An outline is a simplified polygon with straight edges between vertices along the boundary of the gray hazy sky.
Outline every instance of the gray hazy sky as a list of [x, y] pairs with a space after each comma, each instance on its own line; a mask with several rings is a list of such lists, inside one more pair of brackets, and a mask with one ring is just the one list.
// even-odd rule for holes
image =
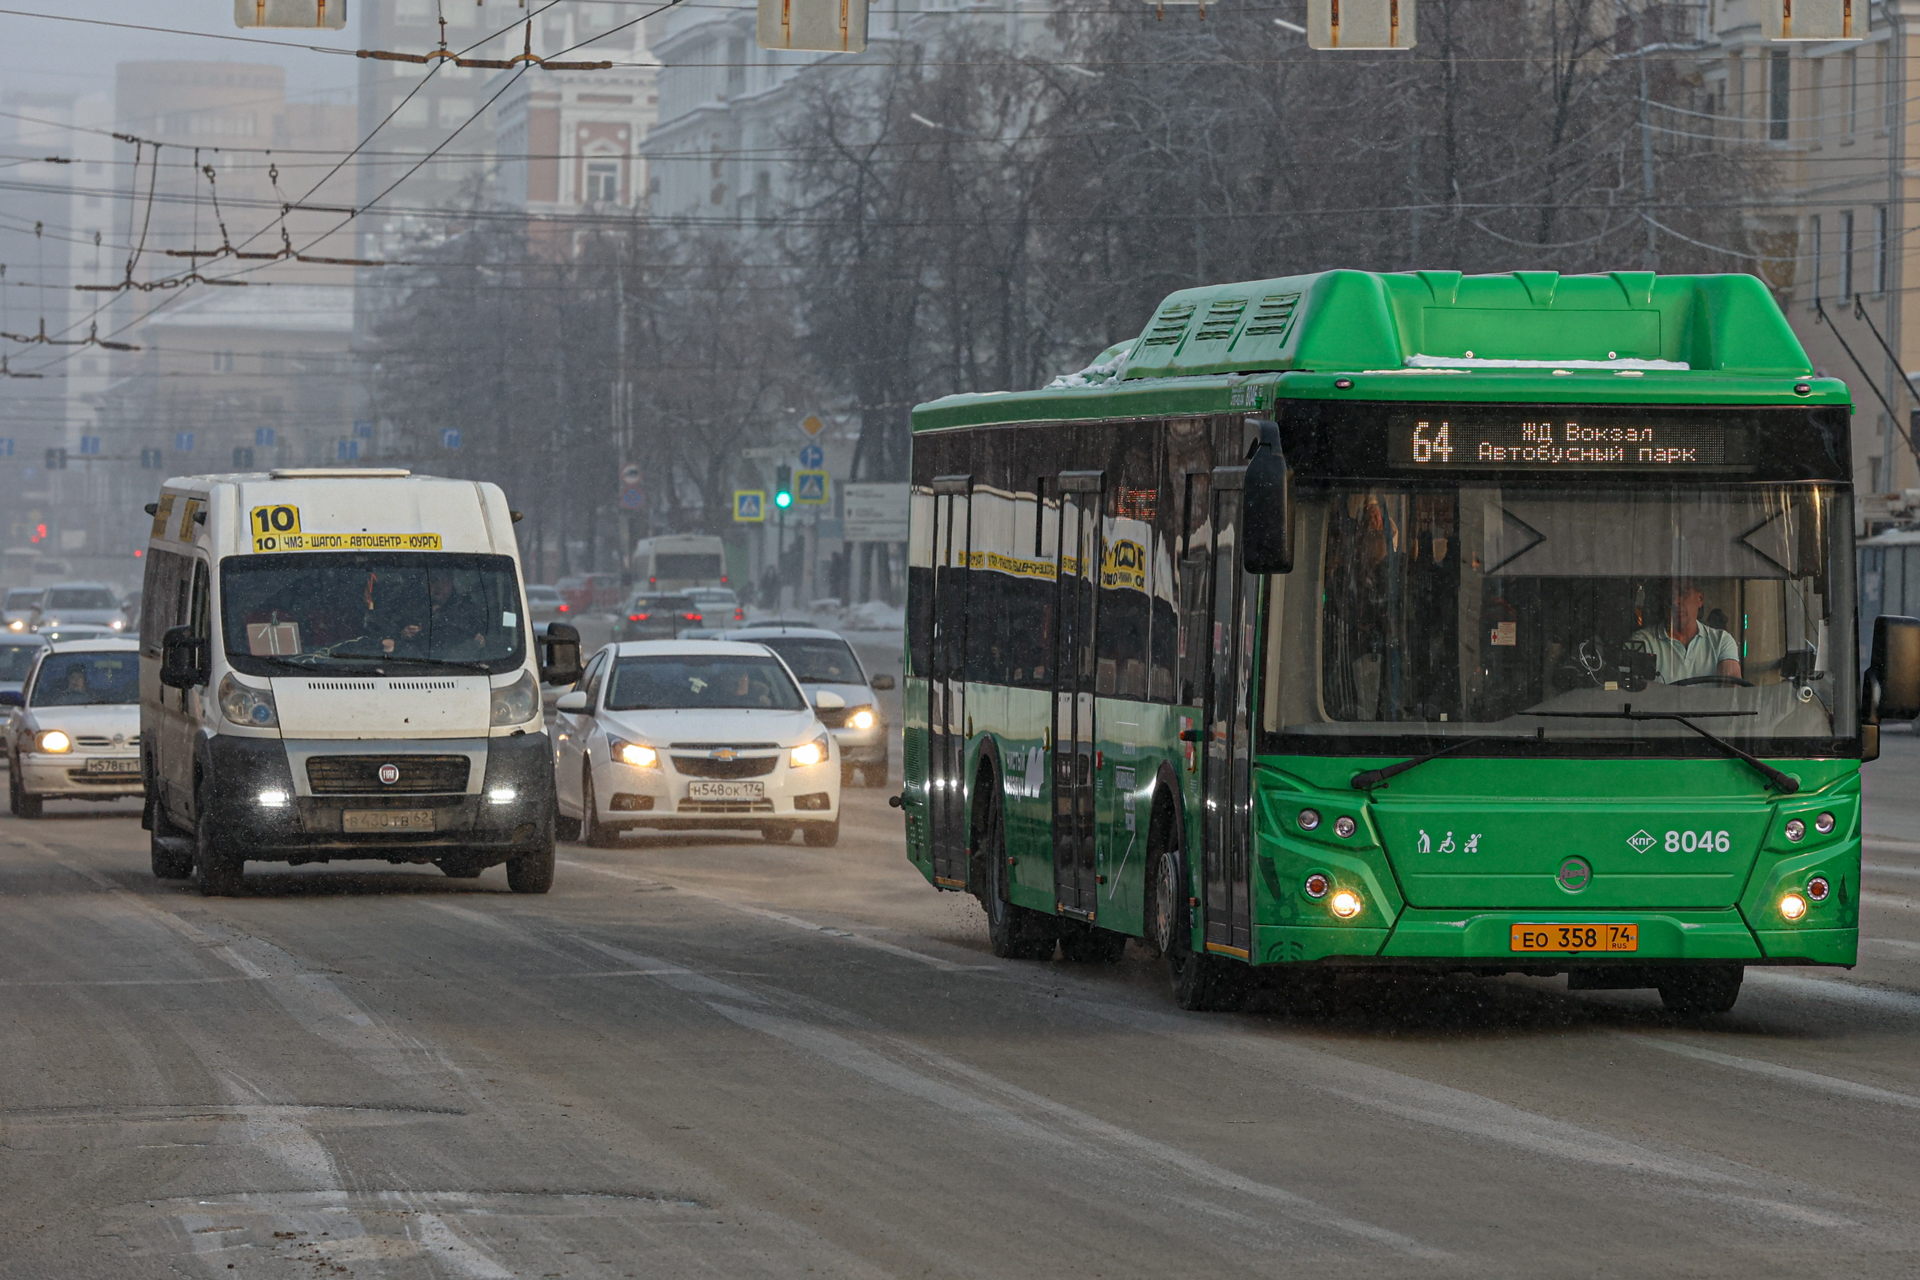
[[[131, 60], [220, 60], [276, 64], [287, 68], [289, 93], [296, 99], [324, 95], [333, 102], [351, 101], [358, 61], [351, 57], [262, 43], [250, 45], [233, 40], [120, 29], [8, 14], [0, 16], [0, 84], [8, 92], [71, 94], [113, 91], [115, 64]], [[256, 37], [349, 50], [357, 48], [357, 9], [365, 3], [384, 4], [392, 0], [349, 0], [349, 23], [343, 31], [243, 31], [233, 21], [233, 0], [8, 0], [6, 7], [19, 11], [156, 26], [225, 37]]]

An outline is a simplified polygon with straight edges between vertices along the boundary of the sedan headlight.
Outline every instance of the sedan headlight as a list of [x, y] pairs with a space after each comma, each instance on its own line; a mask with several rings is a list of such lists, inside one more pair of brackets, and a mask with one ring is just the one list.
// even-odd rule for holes
[[653, 768], [658, 766], [658, 752], [650, 747], [610, 737], [609, 746], [612, 759], [618, 763], [640, 768]]
[[69, 735], [62, 731], [56, 729], [42, 731], [36, 735], [35, 746], [37, 751], [56, 754], [69, 752], [72, 748], [72, 741]]
[[109, 621], [108, 625], [112, 630], [119, 631], [124, 629], [127, 623], [122, 619], [115, 619]]
[[510, 685], [494, 688], [491, 693], [490, 723], [494, 726], [518, 725], [534, 719], [541, 706], [538, 685], [532, 673], [523, 671], [521, 677]]
[[789, 753], [790, 768], [807, 768], [822, 764], [828, 757], [828, 737], [823, 733], [810, 743], [792, 748]]
[[218, 701], [223, 714], [230, 722], [247, 727], [262, 728], [278, 728], [277, 709], [274, 696], [270, 690], [256, 689], [238, 682], [230, 674], [223, 677], [218, 688]]
[[26, 630], [26, 624], [24, 620], [17, 619], [8, 623], [8, 629], [18, 632]]
[[871, 706], [864, 705], [854, 709], [847, 715], [845, 723], [849, 727], [856, 730], [863, 731], [872, 729], [878, 721], [875, 709]]

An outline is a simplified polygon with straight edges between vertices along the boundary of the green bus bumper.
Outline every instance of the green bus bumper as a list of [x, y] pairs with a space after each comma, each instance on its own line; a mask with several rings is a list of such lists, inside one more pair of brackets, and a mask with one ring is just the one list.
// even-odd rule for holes
[[[1646, 961], [1730, 961], [1851, 965], [1856, 962], [1857, 931], [1848, 927], [1753, 931], [1738, 910], [1647, 912], [1440, 911], [1404, 909], [1390, 929], [1261, 925], [1257, 930], [1256, 964], [1303, 963], [1344, 959], [1483, 964], [1556, 965]], [[1515, 952], [1510, 949], [1512, 925], [1593, 922], [1638, 924], [1638, 949], [1633, 952]]]

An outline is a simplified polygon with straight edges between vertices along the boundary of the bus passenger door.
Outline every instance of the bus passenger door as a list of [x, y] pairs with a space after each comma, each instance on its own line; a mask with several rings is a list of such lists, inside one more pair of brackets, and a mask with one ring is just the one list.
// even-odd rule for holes
[[1205, 740], [1202, 785], [1204, 811], [1202, 871], [1206, 950], [1249, 959], [1252, 944], [1250, 910], [1250, 749], [1253, 642], [1251, 580], [1240, 568], [1240, 515], [1244, 467], [1224, 467], [1213, 470], [1210, 488], [1212, 539], [1209, 634], [1203, 638], [1206, 659]]
[[935, 477], [932, 551], [933, 583], [931, 661], [928, 683], [928, 792], [931, 859], [937, 886], [964, 889], [967, 883], [967, 831], [964, 770], [967, 738], [964, 680], [969, 598], [971, 526], [971, 476]]
[[1104, 481], [1103, 472], [1064, 472], [1059, 475], [1060, 512], [1056, 527], [1056, 625], [1053, 661], [1055, 691], [1051, 731], [1053, 754], [1053, 842], [1056, 901], [1060, 912], [1091, 921], [1097, 905], [1094, 700], [1096, 600], [1102, 552], [1101, 522]]

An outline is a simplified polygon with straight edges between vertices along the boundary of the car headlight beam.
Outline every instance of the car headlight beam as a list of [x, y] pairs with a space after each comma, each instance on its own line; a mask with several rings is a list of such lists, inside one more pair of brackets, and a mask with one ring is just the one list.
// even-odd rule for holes
[[814, 767], [825, 762], [828, 758], [829, 751], [827, 735], [823, 733], [812, 742], [791, 748], [789, 752], [790, 767], [798, 769]]
[[860, 731], [870, 730], [879, 722], [874, 708], [870, 706], [860, 706], [851, 711], [846, 718], [847, 727]]
[[36, 750], [46, 753], [57, 754], [70, 752], [73, 744], [70, 736], [63, 731], [56, 729], [42, 731], [36, 735], [35, 742]]
[[654, 768], [658, 766], [658, 753], [654, 748], [609, 737], [609, 746], [612, 759], [618, 763], [639, 768]]

